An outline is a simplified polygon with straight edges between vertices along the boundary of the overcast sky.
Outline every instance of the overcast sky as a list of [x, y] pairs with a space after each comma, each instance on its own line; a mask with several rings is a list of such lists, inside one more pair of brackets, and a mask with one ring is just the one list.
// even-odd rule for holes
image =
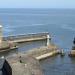
[[0, 0], [0, 8], [75, 8], [75, 0]]

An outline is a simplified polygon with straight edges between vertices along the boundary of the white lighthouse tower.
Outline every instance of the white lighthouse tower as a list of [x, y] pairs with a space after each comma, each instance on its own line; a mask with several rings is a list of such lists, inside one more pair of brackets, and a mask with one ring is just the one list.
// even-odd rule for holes
[[48, 47], [50, 43], [49, 39], [50, 39], [49, 33], [47, 36], [47, 45]]
[[2, 43], [2, 32], [3, 34], [2, 29], [2, 25], [0, 25], [0, 47]]

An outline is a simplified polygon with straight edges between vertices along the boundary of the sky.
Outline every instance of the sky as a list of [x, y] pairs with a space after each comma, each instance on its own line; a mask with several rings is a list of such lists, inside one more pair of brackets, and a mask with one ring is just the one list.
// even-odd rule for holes
[[75, 0], [0, 0], [0, 8], [75, 8]]

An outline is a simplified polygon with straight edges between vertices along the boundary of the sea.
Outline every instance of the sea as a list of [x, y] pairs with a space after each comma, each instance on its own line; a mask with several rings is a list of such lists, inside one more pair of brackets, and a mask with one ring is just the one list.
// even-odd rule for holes
[[[12, 35], [25, 34], [34, 33], [49, 32], [50, 36], [52, 37], [52, 41], [51, 42], [55, 44], [60, 48], [64, 50], [66, 52], [70, 50], [71, 50], [73, 44], [73, 40], [75, 36], [75, 9], [45, 9], [39, 8], [41, 9], [37, 8], [38, 9], [32, 8], [34, 9], [30, 8], [0, 8], [0, 25], [4, 26], [3, 27], [3, 36], [8, 36]], [[43, 70], [45, 73], [45, 75], [75, 75], [75, 71], [74, 73], [75, 67], [75, 60], [73, 57], [72, 59], [67, 56], [64, 56], [62, 59], [59, 55], [54, 57], [53, 57], [43, 60], [40, 62], [42, 66]], [[19, 48], [19, 52], [21, 50], [26, 50], [30, 49], [34, 47], [45, 45], [44, 40], [43, 42], [37, 41], [39, 42], [29, 43], [25, 44], [22, 48]]]
[[45, 32], [49, 32], [51, 37], [52, 37], [54, 43], [55, 43], [61, 48], [67, 49], [71, 49], [75, 32], [75, 9], [25, 9], [19, 8], [21, 9], [17, 8], [19, 9], [15, 8], [17, 9], [12, 8], [12, 9], [10, 8], [8, 9], [0, 9], [0, 23], [3, 27], [3, 35], [5, 36], [12, 35], [25, 34], [32, 33]]

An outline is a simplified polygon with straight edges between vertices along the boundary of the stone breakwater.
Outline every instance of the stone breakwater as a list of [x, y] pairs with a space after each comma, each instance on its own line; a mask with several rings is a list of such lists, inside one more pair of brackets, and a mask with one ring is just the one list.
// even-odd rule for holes
[[[49, 33], [48, 32], [44, 32], [42, 33], [38, 33], [26, 34], [28, 35], [24, 34], [13, 36], [11, 36], [3, 37], [4, 42], [6, 40], [11, 40], [13, 42], [18, 43], [27, 42], [34, 41], [43, 40], [47, 39], [47, 35], [49, 35]], [[51, 39], [51, 37], [48, 38]]]
[[59, 52], [57, 47], [54, 45], [48, 45], [50, 46], [45, 46], [38, 48], [33, 49], [33, 50], [28, 51], [24, 53], [19, 53], [15, 54], [12, 56], [10, 56], [6, 58], [12, 69], [12, 75], [44, 75], [43, 72], [43, 70], [42, 70], [38, 60], [40, 60], [48, 57], [56, 54]]
[[42, 33], [34, 33], [25, 35], [25, 34], [18, 35], [14, 36], [12, 36], [2, 37], [4, 38], [0, 41], [2, 41], [0, 45], [0, 52], [8, 51], [14, 49], [18, 48], [18, 44], [20, 44], [26, 42], [36, 41], [43, 40], [47, 40], [47, 44], [48, 46], [51, 39], [51, 37], [50, 37], [48, 32], [44, 32]]
[[54, 55], [58, 54], [60, 50], [58, 50], [58, 48], [54, 45], [49, 44], [51, 45], [47, 46], [44, 46], [39, 48], [35, 48], [29, 51], [25, 52], [25, 54], [30, 55], [34, 57], [38, 60], [40, 60]]
[[29, 55], [14, 55], [14, 56], [7, 58], [7, 60], [9, 63], [12, 69], [12, 75], [44, 75], [43, 72], [43, 70], [42, 70], [38, 60], [37, 60], [33, 57]]

